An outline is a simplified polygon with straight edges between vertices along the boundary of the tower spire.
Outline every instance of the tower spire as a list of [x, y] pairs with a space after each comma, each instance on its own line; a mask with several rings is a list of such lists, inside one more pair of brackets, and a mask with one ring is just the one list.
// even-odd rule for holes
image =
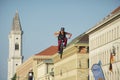
[[12, 27], [12, 31], [22, 31], [22, 30], [19, 17], [18, 10], [16, 10], [15, 17], [14, 15]]
[[23, 61], [22, 50], [22, 31], [23, 33], [21, 26], [19, 17], [18, 12], [19, 11], [16, 11], [15, 16], [13, 18], [12, 30], [10, 31], [9, 35], [8, 39], [9, 37], [9, 50], [8, 65], [8, 80], [12, 80], [10, 79], [14, 77], [12, 76], [14, 76], [16, 72], [17, 66], [21, 65]]

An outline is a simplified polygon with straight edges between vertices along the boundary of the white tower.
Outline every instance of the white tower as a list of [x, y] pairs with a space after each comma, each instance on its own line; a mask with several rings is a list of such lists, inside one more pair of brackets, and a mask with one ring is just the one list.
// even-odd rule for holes
[[17, 10], [16, 13], [13, 19], [12, 29], [11, 30], [9, 34], [9, 51], [8, 66], [8, 80], [12, 80], [10, 79], [14, 77], [12, 76], [14, 76], [16, 72], [16, 68], [17, 66], [22, 64], [23, 60], [22, 51], [22, 36], [23, 32], [21, 26], [19, 17], [18, 12]]

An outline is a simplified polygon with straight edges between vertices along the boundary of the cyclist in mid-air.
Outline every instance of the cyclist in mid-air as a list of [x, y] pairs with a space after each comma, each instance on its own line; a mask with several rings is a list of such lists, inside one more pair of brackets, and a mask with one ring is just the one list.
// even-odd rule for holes
[[68, 35], [68, 39], [70, 39], [72, 35], [71, 33], [65, 32], [65, 28], [63, 27], [61, 27], [61, 30], [57, 32], [54, 33], [55, 36], [58, 36], [58, 54], [60, 51], [60, 46], [62, 42], [63, 39], [64, 44], [64, 48], [66, 48], [67, 43], [67, 39], [66, 35]]

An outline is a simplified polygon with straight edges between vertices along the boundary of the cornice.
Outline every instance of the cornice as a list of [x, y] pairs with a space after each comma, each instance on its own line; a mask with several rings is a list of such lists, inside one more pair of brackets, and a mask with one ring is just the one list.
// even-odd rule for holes
[[103, 26], [112, 22], [112, 21], [117, 19], [120, 18], [120, 11], [115, 14], [111, 14], [106, 17], [101, 21], [93, 27], [91, 28], [87, 31], [86, 30], [86, 34], [89, 34], [99, 28]]

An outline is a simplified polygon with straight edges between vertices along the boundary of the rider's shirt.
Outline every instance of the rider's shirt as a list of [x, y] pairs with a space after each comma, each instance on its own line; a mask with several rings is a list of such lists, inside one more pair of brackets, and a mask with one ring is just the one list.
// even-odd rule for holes
[[58, 35], [58, 40], [64, 40], [62, 39], [66, 38], [66, 33], [65, 31], [63, 35], [60, 31], [59, 37]]

